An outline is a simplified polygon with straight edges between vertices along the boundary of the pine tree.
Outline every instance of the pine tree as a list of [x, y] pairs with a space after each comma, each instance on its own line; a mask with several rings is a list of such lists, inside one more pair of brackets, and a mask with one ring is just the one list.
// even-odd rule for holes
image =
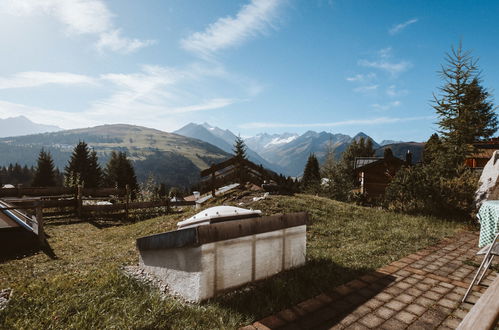
[[446, 66], [442, 66], [440, 74], [444, 82], [443, 86], [439, 88], [440, 92], [440, 96], [434, 95], [434, 108], [439, 118], [440, 133], [446, 142], [458, 146], [472, 143], [480, 138], [487, 138], [493, 135], [497, 131], [498, 125], [497, 119], [495, 113], [495, 108], [489, 98], [489, 93], [480, 84], [479, 70], [477, 64], [477, 60], [472, 57], [470, 51], [463, 51], [461, 42], [456, 50], [453, 46], [451, 52], [446, 55]]
[[236, 139], [233, 147], [234, 147], [233, 151], [236, 157], [239, 157], [243, 159], [247, 159], [247, 157], [246, 152], [247, 148], [245, 144], [243, 139], [239, 136]]
[[308, 158], [304, 171], [301, 183], [305, 190], [313, 190], [318, 189], [321, 179], [319, 165], [318, 161], [315, 155], [311, 153]]
[[118, 152], [113, 151], [109, 160], [106, 166], [105, 173], [105, 181], [107, 185], [123, 189], [128, 185], [131, 191], [132, 195], [132, 199], [135, 199], [136, 194], [139, 189], [135, 173], [134, 168], [131, 162], [127, 157], [125, 152]]
[[95, 188], [100, 186], [102, 178], [102, 172], [98, 163], [97, 155], [95, 151], [91, 152], [88, 146], [84, 141], [80, 141], [74, 149], [68, 164], [65, 168], [65, 185], [72, 186], [82, 184], [86, 187], [91, 188]]
[[32, 186], [37, 187], [49, 187], [57, 185], [56, 180], [56, 174], [53, 160], [51, 156], [50, 152], [45, 152], [43, 148], [39, 154], [37, 166], [32, 183]]

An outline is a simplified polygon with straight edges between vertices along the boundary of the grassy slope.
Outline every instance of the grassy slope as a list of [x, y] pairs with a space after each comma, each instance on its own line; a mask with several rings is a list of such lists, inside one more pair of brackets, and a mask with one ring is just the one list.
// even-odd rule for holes
[[366, 272], [370, 271], [430, 244], [462, 228], [460, 224], [430, 218], [409, 216], [346, 204], [312, 196], [301, 195], [294, 197], [274, 197], [251, 205], [268, 214], [307, 210], [313, 222], [308, 229], [308, 261], [306, 266], [249, 286], [232, 294], [225, 295], [201, 305], [184, 304], [172, 298], [162, 299], [152, 290], [125, 277], [119, 270], [121, 265], [137, 263], [137, 254], [134, 247], [135, 238], [145, 235], [172, 229], [177, 221], [193, 212], [162, 217], [124, 226], [98, 229], [87, 223], [59, 226], [48, 226], [47, 230], [51, 237], [49, 241], [59, 258], [53, 261], [40, 254], [0, 264], [0, 288], [11, 287], [15, 290], [14, 296], [7, 309], [0, 313], [0, 327], [11, 328], [140, 328], [144, 327], [165, 328], [233, 328], [267, 315], [334, 287]]

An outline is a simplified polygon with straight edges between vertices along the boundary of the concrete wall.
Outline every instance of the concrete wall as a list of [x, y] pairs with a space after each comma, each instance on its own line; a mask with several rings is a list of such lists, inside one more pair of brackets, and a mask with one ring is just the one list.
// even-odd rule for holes
[[284, 270], [304, 265], [306, 257], [306, 225], [302, 225], [268, 232], [205, 244], [195, 247], [176, 248], [140, 251], [140, 266], [145, 270], [155, 275], [167, 285], [170, 290], [180, 295], [187, 300], [198, 302], [215, 296], [219, 293], [231, 288], [235, 288], [250, 282], [267, 278]]

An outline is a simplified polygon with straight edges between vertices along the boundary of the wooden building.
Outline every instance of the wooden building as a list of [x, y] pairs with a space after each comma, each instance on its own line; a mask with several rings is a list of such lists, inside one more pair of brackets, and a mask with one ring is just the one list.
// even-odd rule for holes
[[408, 163], [394, 156], [385, 158], [381, 157], [359, 157], [355, 159], [354, 170], [355, 174], [356, 174], [360, 184], [360, 192], [374, 199], [378, 198], [384, 195], [386, 188], [392, 179], [401, 167]]
[[466, 158], [465, 163], [468, 167], [473, 169], [482, 170], [485, 166], [488, 161], [492, 156], [495, 150], [499, 150], [499, 138], [493, 138], [491, 139], [477, 142], [473, 144], [474, 151], [471, 155]]

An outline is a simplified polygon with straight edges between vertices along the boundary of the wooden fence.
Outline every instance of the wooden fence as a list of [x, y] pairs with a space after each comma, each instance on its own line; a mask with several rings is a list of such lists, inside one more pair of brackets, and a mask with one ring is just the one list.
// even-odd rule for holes
[[[131, 201], [129, 189], [105, 188], [84, 188], [80, 186], [75, 188], [58, 187], [42, 188], [25, 188], [21, 187], [0, 189], [0, 198], [8, 198], [8, 202], [18, 209], [53, 209], [70, 208], [77, 217], [82, 218], [92, 213], [106, 213], [118, 211], [124, 211], [126, 219], [128, 218], [130, 210], [163, 207], [165, 207], [168, 212], [171, 207], [180, 206], [195, 205], [195, 201], [178, 201], [172, 202], [167, 198], [163, 200], [139, 202]], [[115, 202], [111, 204], [105, 204], [85, 205], [85, 201], [108, 201], [111, 200]], [[0, 210], [5, 210], [8, 208], [0, 208]]]

